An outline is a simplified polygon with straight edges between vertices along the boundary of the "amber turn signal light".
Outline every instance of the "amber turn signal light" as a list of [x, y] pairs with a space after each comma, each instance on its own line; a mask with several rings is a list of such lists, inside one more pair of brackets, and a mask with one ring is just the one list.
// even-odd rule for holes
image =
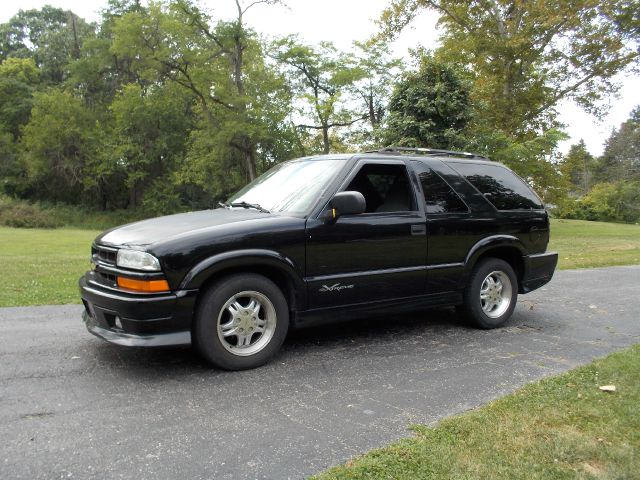
[[165, 292], [170, 290], [167, 280], [140, 280], [122, 277], [118, 277], [117, 280], [118, 287], [125, 289], [142, 292], [152, 293], [153, 292]]

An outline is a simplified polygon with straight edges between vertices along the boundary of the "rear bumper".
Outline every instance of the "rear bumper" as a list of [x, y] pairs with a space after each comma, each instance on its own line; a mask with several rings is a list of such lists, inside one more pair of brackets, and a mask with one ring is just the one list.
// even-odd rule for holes
[[146, 346], [150, 347], [165, 346], [187, 345], [191, 343], [191, 326], [197, 290], [178, 291], [165, 294], [136, 294], [116, 291], [88, 282], [86, 275], [79, 280], [80, 293], [85, 309], [83, 319], [89, 332], [111, 343], [126, 346]]
[[523, 256], [524, 264], [524, 270], [519, 292], [523, 294], [530, 292], [544, 285], [550, 281], [557, 265], [558, 255], [556, 252], [548, 252], [546, 253]]

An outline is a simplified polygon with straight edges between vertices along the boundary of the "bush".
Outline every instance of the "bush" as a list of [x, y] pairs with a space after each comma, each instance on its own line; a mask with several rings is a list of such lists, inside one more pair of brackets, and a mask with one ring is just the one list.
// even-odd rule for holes
[[64, 226], [86, 229], [102, 230], [153, 216], [157, 213], [139, 210], [121, 210], [101, 212], [68, 205], [39, 203], [32, 203], [22, 200], [16, 200], [0, 195], [0, 225], [18, 228], [56, 228]]
[[554, 211], [555, 216], [561, 218], [585, 220], [633, 223], [640, 222], [640, 182], [617, 182], [615, 183], [603, 183], [595, 185], [589, 193], [580, 199], [565, 199]]
[[19, 228], [56, 228], [63, 225], [50, 210], [43, 209], [39, 206], [25, 202], [15, 201], [4, 197], [0, 199], [0, 224], [7, 226]]

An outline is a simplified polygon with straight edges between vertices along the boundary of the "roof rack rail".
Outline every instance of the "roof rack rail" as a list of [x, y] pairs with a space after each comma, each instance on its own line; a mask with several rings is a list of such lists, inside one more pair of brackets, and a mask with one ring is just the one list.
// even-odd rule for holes
[[389, 146], [376, 151], [371, 151], [366, 153], [379, 153], [383, 154], [396, 153], [414, 153], [428, 155], [441, 155], [466, 158], [487, 159], [487, 157], [468, 152], [444, 150], [440, 149], [422, 148], [401, 147]]

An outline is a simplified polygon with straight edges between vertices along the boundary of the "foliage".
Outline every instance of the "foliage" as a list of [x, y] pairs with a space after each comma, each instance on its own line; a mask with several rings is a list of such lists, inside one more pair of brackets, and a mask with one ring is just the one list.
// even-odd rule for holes
[[47, 202], [31, 202], [0, 195], [0, 225], [22, 228], [59, 228], [64, 227], [97, 230], [105, 230], [119, 225], [152, 217], [162, 213], [155, 210], [155, 204], [149, 208], [103, 211], [99, 212], [92, 208], [62, 203], [55, 204]]
[[595, 167], [595, 160], [591, 154], [587, 151], [586, 145], [582, 139], [579, 143], [571, 146], [569, 151], [563, 158], [560, 164], [560, 171], [567, 182], [572, 193], [579, 195], [586, 195], [589, 191], [592, 183], [593, 171]]
[[34, 103], [29, 123], [24, 127], [20, 145], [33, 198], [47, 199], [77, 204], [88, 181], [87, 171], [99, 160], [101, 130], [99, 121], [92, 112], [84, 107], [82, 100], [65, 91], [53, 89], [46, 92], [39, 92], [34, 95]]
[[[115, 141], [113, 155], [116, 160], [112, 165], [114, 169], [120, 173], [129, 192], [128, 205], [136, 209], [142, 202], [143, 193], [148, 187], [157, 188], [154, 181], [175, 170], [180, 160], [184, 155], [186, 140], [192, 126], [191, 115], [192, 97], [175, 84], [149, 87], [146, 91], [136, 84], [129, 84], [124, 87], [111, 104], [110, 108], [114, 121], [113, 137]], [[173, 201], [171, 205], [166, 205], [170, 211], [180, 206], [179, 201]]]
[[629, 119], [621, 124], [619, 129], [613, 131], [606, 143], [604, 152], [599, 162], [598, 169], [596, 174], [598, 181], [620, 181], [627, 180], [640, 181], [640, 106], [637, 106], [631, 113]]
[[[285, 69], [286, 74], [291, 80], [291, 88], [303, 103], [299, 111], [300, 115], [315, 120], [312, 124], [298, 123], [299, 128], [318, 131], [322, 136], [322, 153], [329, 153], [332, 146], [331, 134], [334, 128], [350, 126], [369, 118], [369, 108], [365, 109], [360, 105], [349, 105], [348, 90], [355, 88], [355, 84], [365, 78], [365, 71], [358, 67], [354, 56], [339, 52], [331, 42], [322, 42], [316, 47], [303, 44], [294, 35], [279, 40], [275, 43], [272, 55]], [[374, 111], [375, 118], [375, 100], [371, 100]]]
[[116, 21], [113, 28], [115, 37], [111, 50], [114, 54], [131, 60], [133, 69], [138, 73], [142, 82], [174, 82], [192, 94], [206, 123], [202, 125], [215, 134], [215, 149], [218, 154], [235, 160], [250, 180], [256, 177], [258, 159], [256, 155], [262, 149], [261, 140], [275, 133], [269, 128], [281, 124], [287, 113], [284, 83], [266, 63], [255, 34], [244, 26], [242, 18], [246, 10], [238, 6], [238, 18], [231, 22], [219, 22], [211, 29], [208, 17], [188, 0], [180, 0], [172, 3], [151, 3], [147, 12], [128, 12]]
[[572, 100], [591, 112], [598, 113], [606, 109], [602, 101], [618, 87], [613, 81], [614, 75], [637, 63], [639, 53], [629, 41], [633, 34], [631, 24], [621, 12], [626, 8], [624, 0], [596, 0], [532, 2], [515, 2], [510, 0], [458, 2], [451, 0], [394, 0], [383, 13], [380, 22], [385, 37], [393, 37], [409, 24], [418, 13], [427, 10], [435, 11], [440, 17], [439, 24], [442, 29], [441, 45], [434, 54], [438, 60], [463, 66], [471, 84], [470, 97], [473, 108], [473, 118], [465, 135], [469, 140], [468, 149], [479, 151], [506, 163], [523, 176], [548, 191], [544, 199], [558, 201], [563, 195], [563, 181], [557, 170], [553, 154], [559, 140], [563, 139], [556, 109], [561, 100]]
[[0, 196], [0, 225], [19, 228], [55, 228], [62, 225], [49, 210], [43, 209], [37, 205], [33, 205], [26, 202], [13, 201], [7, 197]]
[[384, 143], [388, 145], [399, 145], [413, 147], [426, 147], [446, 149], [455, 149], [462, 148], [466, 142], [463, 132], [472, 114], [469, 98], [469, 87], [453, 66], [439, 62], [424, 55], [418, 72], [409, 72], [397, 83], [389, 103], [389, 111], [383, 136]]
[[[382, 18], [387, 37], [398, 33], [420, 10], [435, 9], [441, 17], [441, 47], [434, 52], [414, 51], [417, 67], [401, 76], [403, 65], [390, 54], [390, 46], [382, 34], [342, 52], [329, 42], [308, 46], [292, 35], [269, 41], [245, 25], [246, 12], [257, 4], [274, 4], [279, 0], [236, 1], [236, 15], [227, 21], [212, 17], [194, 0], [109, 0], [98, 24], [89, 24], [72, 12], [52, 7], [22, 11], [0, 26], [0, 192], [26, 200], [70, 204], [101, 211], [131, 210], [156, 214], [210, 207], [280, 161], [315, 153], [377, 149], [387, 143], [473, 150], [507, 164], [533, 185], [546, 201], [570, 211], [575, 205], [565, 195], [585, 194], [596, 183], [636, 179], [638, 118], [632, 118], [611, 136], [604, 157], [588, 167], [593, 176], [580, 176], [577, 157], [560, 158], [555, 150], [563, 135], [555, 109], [560, 99], [573, 99], [593, 110], [611, 89], [613, 76], [635, 61], [639, 53], [637, 5], [625, 0], [527, 3], [502, 1], [457, 3], [450, 0], [393, 0]], [[614, 218], [630, 218], [621, 212]]]
[[356, 69], [360, 71], [363, 75], [347, 90], [347, 94], [352, 98], [350, 103], [361, 110], [366, 118], [363, 122], [357, 122], [348, 129], [345, 139], [351, 150], [371, 150], [385, 144], [383, 138], [384, 123], [389, 112], [390, 91], [392, 92], [403, 70], [403, 64], [400, 59], [392, 57], [388, 43], [377, 41], [357, 42], [353, 44]]
[[45, 5], [42, 9], [21, 11], [6, 23], [0, 25], [0, 59], [4, 60], [10, 57], [27, 58], [33, 58], [42, 73], [43, 80], [54, 84], [62, 82], [68, 75], [68, 66], [73, 59], [79, 58], [83, 42], [94, 34], [95, 27], [87, 23], [72, 12]]
[[559, 208], [558, 215], [562, 218], [634, 223], [640, 222], [640, 182], [632, 182], [620, 181], [613, 183], [599, 183], [592, 188], [587, 195], [577, 200], [568, 200]]
[[630, 118], [622, 124], [618, 130], [614, 130], [607, 141], [604, 153], [599, 159], [593, 159], [586, 150], [583, 142], [573, 146], [559, 165], [563, 175], [573, 186], [572, 193], [581, 197], [576, 199], [572, 197], [560, 200], [554, 214], [561, 218], [625, 222], [635, 223], [640, 222], [640, 107], [636, 107], [631, 113]]
[[390, 6], [383, 14], [381, 24], [391, 36], [400, 31], [423, 9], [434, 9], [440, 16], [440, 24], [444, 29], [438, 56], [448, 60], [458, 62], [469, 67], [474, 83], [474, 103], [478, 102], [485, 121], [507, 133], [518, 135], [555, 126], [555, 108], [561, 99], [571, 99], [591, 110], [597, 110], [598, 102], [615, 88], [611, 78], [638, 59], [638, 52], [629, 47], [612, 18], [625, 2], [618, 0], [583, 0], [568, 2], [559, 0], [543, 2], [514, 2], [510, 0], [458, 2], [451, 0], [393, 0]]

